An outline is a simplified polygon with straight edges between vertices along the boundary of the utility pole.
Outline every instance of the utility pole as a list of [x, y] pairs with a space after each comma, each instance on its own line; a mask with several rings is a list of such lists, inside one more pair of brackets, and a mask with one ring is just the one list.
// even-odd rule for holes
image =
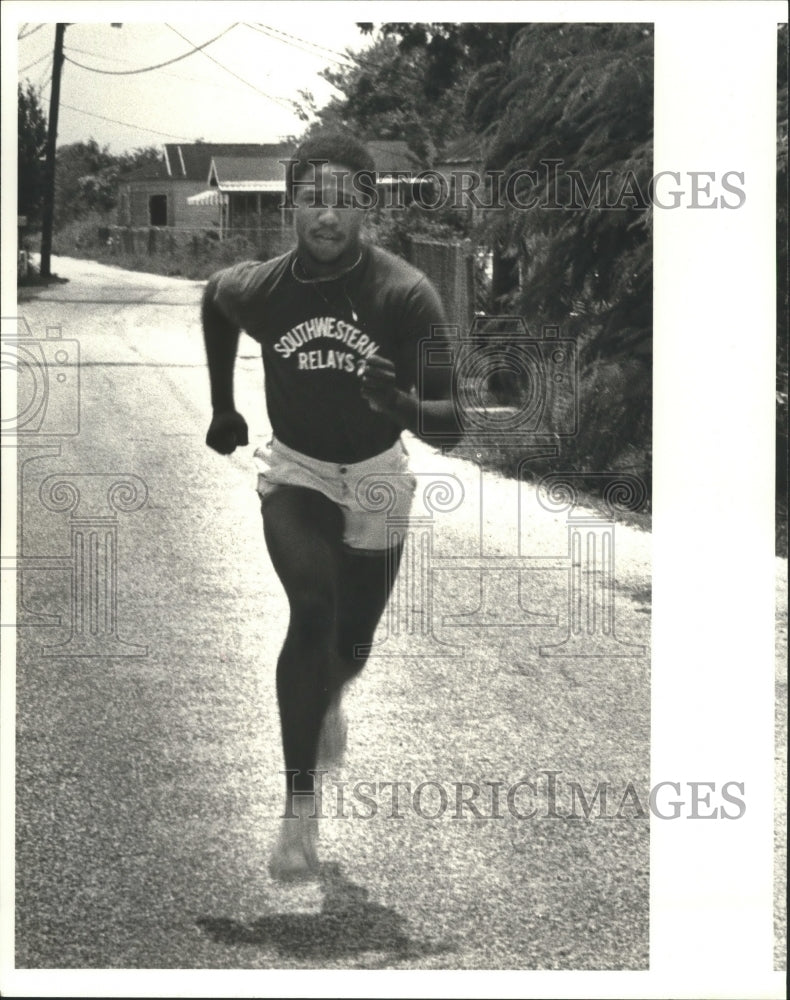
[[51, 277], [51, 256], [54, 214], [56, 150], [61, 74], [63, 59], [63, 46], [66, 23], [57, 23], [54, 44], [52, 79], [45, 168], [45, 183], [42, 224], [40, 271], [42, 277]]

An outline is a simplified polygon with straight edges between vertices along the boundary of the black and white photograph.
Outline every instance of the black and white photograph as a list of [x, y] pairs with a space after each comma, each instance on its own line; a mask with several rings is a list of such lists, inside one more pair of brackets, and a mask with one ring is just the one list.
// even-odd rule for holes
[[0, 988], [5, 996], [323, 996], [782, 997], [786, 967], [787, 517], [787, 24], [781, 3], [344, 3], [6, 3], [3, 10], [2, 774]]

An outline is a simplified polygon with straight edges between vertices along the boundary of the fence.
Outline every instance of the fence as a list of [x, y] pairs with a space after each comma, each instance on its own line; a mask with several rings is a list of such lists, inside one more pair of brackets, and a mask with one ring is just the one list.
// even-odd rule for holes
[[459, 325], [462, 331], [468, 330], [475, 315], [474, 252], [471, 240], [452, 243], [435, 241], [413, 236], [410, 241], [410, 261], [430, 279], [437, 289], [445, 306], [448, 322]]
[[[139, 227], [110, 226], [99, 228], [99, 242], [118, 248], [121, 252], [142, 256], [151, 256], [185, 250], [199, 255], [201, 249], [219, 242], [218, 231], [204, 228], [162, 227]], [[243, 240], [253, 249], [253, 253], [262, 259], [278, 256], [292, 248], [294, 241], [292, 230], [278, 228], [235, 229], [222, 241]]]
[[[263, 261], [289, 251], [294, 246], [294, 234], [290, 228], [259, 228], [235, 229], [221, 240], [217, 231], [204, 228], [107, 226], [97, 228], [97, 242], [112, 252], [141, 257], [153, 257], [186, 251], [196, 260], [220, 245], [231, 253], [238, 246], [239, 258], [255, 256]], [[444, 304], [448, 322], [456, 324], [464, 331], [470, 328], [475, 312], [475, 283], [474, 250], [471, 241], [449, 243], [413, 236], [410, 241], [409, 259], [414, 265], [426, 274], [438, 290]]]

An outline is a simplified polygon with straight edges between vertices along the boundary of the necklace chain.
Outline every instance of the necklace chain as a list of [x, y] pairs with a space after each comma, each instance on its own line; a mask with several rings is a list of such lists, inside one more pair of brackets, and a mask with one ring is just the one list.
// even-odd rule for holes
[[340, 271], [328, 276], [321, 276], [312, 278], [304, 277], [300, 277], [296, 272], [296, 265], [299, 259], [296, 254], [292, 260], [291, 269], [292, 276], [298, 283], [311, 285], [317, 283], [333, 281], [348, 274], [358, 266], [362, 259], [362, 250], [354, 263]]
[[[343, 286], [342, 293], [348, 305], [353, 322], [358, 323], [359, 321], [358, 314], [345, 286]], [[316, 286], [314, 290], [330, 309], [335, 309], [338, 307], [331, 302], [320, 288]]]

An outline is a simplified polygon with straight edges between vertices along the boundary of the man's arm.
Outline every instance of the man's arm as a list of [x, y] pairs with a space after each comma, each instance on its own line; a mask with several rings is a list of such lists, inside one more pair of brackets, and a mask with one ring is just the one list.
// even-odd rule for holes
[[234, 370], [240, 330], [218, 307], [215, 300], [216, 282], [210, 280], [204, 293], [202, 305], [202, 322], [209, 373], [213, 416], [206, 438], [206, 444], [221, 454], [231, 454], [237, 446], [248, 445], [248, 430], [244, 418], [235, 410], [233, 386], [234, 382]]
[[365, 368], [362, 378], [362, 394], [367, 400], [372, 409], [386, 413], [405, 429], [435, 445], [449, 445], [457, 443], [463, 434], [456, 417], [456, 407], [451, 395], [449, 378], [440, 385], [436, 382], [431, 388], [431, 395], [441, 398], [420, 398], [397, 387], [395, 365], [391, 360], [373, 355], [365, 361]]
[[[412, 289], [404, 316], [404, 350], [397, 363], [374, 354], [366, 359], [362, 380], [362, 392], [372, 409], [388, 414], [403, 428], [437, 446], [458, 444], [463, 432], [457, 420], [457, 409], [452, 396], [452, 365], [426, 365], [418, 375], [419, 366], [423, 363], [419, 343], [432, 335], [436, 329], [447, 325], [443, 304], [435, 288], [426, 278]], [[419, 395], [407, 390], [409, 385], [418, 387]], [[448, 342], [448, 359], [451, 348]]]

